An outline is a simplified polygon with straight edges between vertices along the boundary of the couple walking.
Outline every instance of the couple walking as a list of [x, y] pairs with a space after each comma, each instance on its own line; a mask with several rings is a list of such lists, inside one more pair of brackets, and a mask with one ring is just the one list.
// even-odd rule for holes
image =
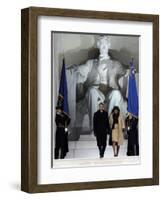
[[112, 145], [113, 149], [114, 156], [118, 156], [119, 151], [120, 149], [120, 145], [124, 144], [123, 143], [123, 133], [125, 126], [123, 119], [121, 115], [119, 107], [117, 106], [114, 107], [109, 117], [108, 114], [104, 109], [104, 104], [102, 103], [99, 104], [99, 109], [98, 111], [94, 113], [93, 122], [94, 135], [96, 136], [97, 144], [97, 145], [99, 149], [100, 158], [103, 158], [106, 147], [107, 135], [108, 133], [110, 136], [109, 141], [109, 145]]

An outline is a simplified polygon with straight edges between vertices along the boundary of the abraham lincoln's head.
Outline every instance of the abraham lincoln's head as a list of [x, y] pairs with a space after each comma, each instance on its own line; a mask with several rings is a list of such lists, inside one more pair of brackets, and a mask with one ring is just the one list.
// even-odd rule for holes
[[100, 36], [97, 41], [97, 46], [100, 52], [100, 57], [108, 57], [108, 52], [110, 48], [111, 44], [110, 42], [110, 38], [107, 36]]

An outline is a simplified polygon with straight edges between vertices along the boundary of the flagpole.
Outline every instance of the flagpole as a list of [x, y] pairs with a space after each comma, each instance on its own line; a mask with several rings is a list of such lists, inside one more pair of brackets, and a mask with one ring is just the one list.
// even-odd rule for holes
[[61, 55], [62, 60], [65, 59], [64, 51]]
[[132, 55], [131, 58], [132, 64], [134, 61], [134, 57]]

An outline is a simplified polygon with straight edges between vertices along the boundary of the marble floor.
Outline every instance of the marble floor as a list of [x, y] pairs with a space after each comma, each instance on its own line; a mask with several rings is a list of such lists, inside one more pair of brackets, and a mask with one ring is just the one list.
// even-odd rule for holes
[[[67, 154], [65, 159], [78, 158], [99, 158], [99, 153], [96, 141], [96, 137], [95, 139], [94, 135], [81, 135], [79, 140], [77, 141], [69, 141], [69, 151]], [[106, 158], [110, 158], [113, 157], [113, 153], [112, 146], [110, 146], [107, 144], [106, 149], [104, 157]], [[127, 145], [127, 141], [125, 140], [123, 145], [120, 148], [119, 157], [124, 156], [126, 156]], [[107, 140], [107, 142], [108, 144], [109, 137]]]
[[[99, 153], [98, 149], [94, 135], [82, 135], [78, 141], [73, 141], [69, 142], [69, 151], [66, 156], [65, 159], [61, 159], [53, 160], [53, 168], [62, 168], [83, 167], [96, 167], [123, 165], [135, 165], [140, 164], [140, 157], [138, 156], [126, 156], [127, 146], [127, 140], [125, 140], [123, 145], [120, 148], [119, 155], [118, 157], [114, 157], [113, 153], [112, 146], [107, 145], [105, 153], [104, 158], [99, 158]], [[108, 137], [107, 142], [109, 139]]]
[[[61, 159], [53, 160], [53, 168], [58, 168], [87, 167], [107, 166], [120, 165], [127, 165], [140, 164], [140, 157], [138, 156], [126, 156], [127, 146], [127, 140], [125, 140], [123, 145], [120, 147], [119, 156], [114, 158], [113, 153], [112, 146], [107, 145], [105, 153], [104, 158], [99, 158], [99, 153], [98, 149], [94, 135], [82, 135], [78, 141], [69, 141], [69, 151], [66, 156], [65, 159]], [[109, 139], [108, 137], [107, 142]]]

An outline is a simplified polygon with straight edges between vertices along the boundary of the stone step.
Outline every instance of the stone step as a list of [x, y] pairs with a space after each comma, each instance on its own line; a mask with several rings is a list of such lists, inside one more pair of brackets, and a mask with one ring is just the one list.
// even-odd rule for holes
[[[97, 144], [96, 140], [92, 141], [82, 141], [78, 140], [80, 141], [69, 141], [69, 149], [77, 149], [75, 150], [79, 149], [83, 149], [88, 150], [93, 149], [97, 149]], [[123, 145], [121, 146], [122, 150], [124, 147], [126, 150], [127, 142], [126, 140], [125, 140]], [[107, 147], [105, 148], [112, 147], [108, 145], [108, 139], [107, 142]]]
[[106, 152], [104, 159], [103, 157], [102, 159], [96, 156], [97, 157], [92, 158], [70, 159], [62, 159], [54, 160], [54, 164], [53, 168], [59, 168], [59, 169], [63, 168], [82, 167], [89, 167], [110, 166], [127, 165], [135, 165], [140, 164], [140, 158], [141, 157], [137, 156], [132, 157], [126, 156], [113, 157], [113, 155], [109, 157]]
[[80, 135], [79, 141], [96, 141], [96, 137], [92, 134], [90, 135]]
[[[99, 151], [97, 146], [90, 148], [69, 148], [69, 151], [66, 156], [67, 159], [74, 158], [99, 158]], [[113, 150], [111, 146], [107, 146], [105, 152], [105, 157], [108, 158], [113, 157]], [[119, 156], [126, 156], [127, 149], [126, 145], [122, 145], [124, 146], [120, 147]]]

